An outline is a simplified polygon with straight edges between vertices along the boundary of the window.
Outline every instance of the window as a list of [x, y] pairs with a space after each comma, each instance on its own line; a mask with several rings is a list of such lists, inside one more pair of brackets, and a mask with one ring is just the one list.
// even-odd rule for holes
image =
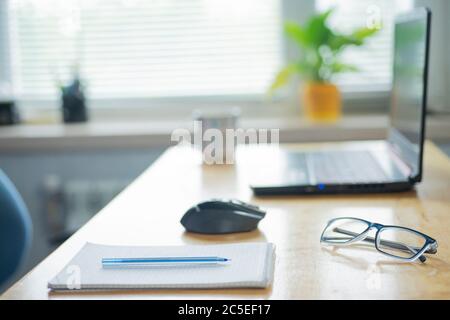
[[5, 44], [8, 43], [9, 36], [8, 31], [8, 25], [6, 17], [8, 12], [6, 4], [8, 4], [4, 1], [0, 1], [0, 102], [4, 99], [9, 99], [12, 92], [11, 91], [10, 78], [11, 78], [9, 61], [10, 57], [8, 49]]
[[76, 65], [85, 81], [90, 99], [150, 97], [260, 95], [265, 93], [275, 73], [282, 65], [282, 22], [280, 0], [63, 0], [10, 0], [10, 20], [12, 35], [11, 49], [14, 53], [13, 73], [15, 93], [21, 99], [57, 99], [59, 81], [67, 81]]
[[348, 49], [343, 55], [343, 61], [356, 65], [360, 71], [354, 73], [349, 73], [338, 76], [335, 80], [340, 86], [344, 92], [355, 91], [386, 91], [390, 90], [392, 70], [392, 56], [393, 34], [394, 19], [395, 15], [403, 11], [411, 9], [414, 5], [413, 0], [398, 0], [396, 1], [388, 0], [316, 0], [316, 9], [322, 11], [334, 7], [336, 10], [330, 19], [330, 25], [342, 31], [350, 31], [358, 27], [369, 26], [375, 23], [382, 27], [377, 35], [368, 40], [365, 46]]
[[[67, 83], [76, 65], [88, 89], [88, 95], [91, 100], [182, 97], [239, 97], [246, 96], [262, 98], [276, 73], [286, 61], [283, 31], [283, 19], [301, 20], [313, 13], [314, 5], [308, 0], [23, 0], [0, 0], [2, 4], [9, 3], [7, 15], [4, 5], [0, 7], [0, 21], [7, 16], [9, 35], [6, 39], [0, 31], [0, 40], [3, 45], [8, 37], [10, 43], [8, 53], [12, 66], [6, 76], [12, 79], [14, 93], [22, 101], [57, 100], [59, 82]], [[315, 8], [320, 11], [333, 7], [337, 7], [330, 21], [331, 25], [343, 31], [366, 25], [379, 15], [383, 26], [379, 33], [368, 41], [365, 47], [348, 49], [342, 57], [346, 62], [356, 64], [361, 72], [342, 74], [335, 79], [345, 94], [374, 92], [386, 93], [390, 88], [391, 74], [393, 22], [395, 14], [413, 7], [415, 0], [315, 0]], [[0, 46], [0, 59], [4, 50], [5, 46]]]

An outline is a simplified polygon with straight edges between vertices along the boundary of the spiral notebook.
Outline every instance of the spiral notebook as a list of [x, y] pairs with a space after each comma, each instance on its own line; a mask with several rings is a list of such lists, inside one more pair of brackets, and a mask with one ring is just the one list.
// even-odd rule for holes
[[[273, 280], [275, 253], [275, 246], [270, 243], [248, 243], [213, 245], [172, 246], [117, 246], [86, 243], [83, 247], [61, 271], [48, 283], [48, 287], [53, 290], [128, 289], [189, 288], [264, 288], [270, 285]], [[154, 257], [160, 256], [218, 256], [232, 259], [229, 264], [218, 267], [201, 267], [118, 269], [102, 269], [101, 259], [106, 257], [111, 258]]]

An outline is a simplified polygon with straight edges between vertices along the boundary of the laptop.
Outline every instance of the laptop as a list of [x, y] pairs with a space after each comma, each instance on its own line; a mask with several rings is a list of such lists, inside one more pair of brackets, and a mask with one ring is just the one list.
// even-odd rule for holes
[[264, 174], [260, 174], [249, 183], [255, 195], [319, 194], [350, 193], [391, 192], [409, 190], [422, 179], [422, 164], [425, 128], [429, 42], [430, 34], [431, 12], [425, 8], [419, 8], [407, 13], [399, 15], [396, 19], [394, 28], [395, 32], [393, 63], [393, 81], [390, 106], [390, 119], [387, 138], [375, 147], [371, 144], [365, 143], [359, 148], [334, 150], [329, 148], [305, 152], [280, 150], [269, 154], [270, 163], [262, 164], [265, 168]]

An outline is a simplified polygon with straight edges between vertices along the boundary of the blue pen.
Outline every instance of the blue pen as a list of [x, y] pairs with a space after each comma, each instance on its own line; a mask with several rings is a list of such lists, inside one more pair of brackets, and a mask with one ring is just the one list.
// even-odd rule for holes
[[226, 264], [230, 262], [231, 260], [227, 258], [212, 256], [206, 256], [202, 257], [162, 257], [140, 258], [102, 258], [102, 264], [103, 268], [135, 268], [156, 267], [199, 266], [210, 266], [215, 265]]

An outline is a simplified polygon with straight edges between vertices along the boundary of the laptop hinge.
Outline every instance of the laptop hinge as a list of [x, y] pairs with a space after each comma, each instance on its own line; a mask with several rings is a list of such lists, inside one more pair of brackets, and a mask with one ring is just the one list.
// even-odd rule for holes
[[389, 150], [391, 154], [392, 158], [395, 163], [397, 167], [402, 173], [405, 177], [407, 177], [409, 182], [415, 182], [415, 178], [411, 174], [413, 171], [412, 167], [405, 161], [404, 161], [399, 153], [393, 146], [391, 143], [388, 143]]

